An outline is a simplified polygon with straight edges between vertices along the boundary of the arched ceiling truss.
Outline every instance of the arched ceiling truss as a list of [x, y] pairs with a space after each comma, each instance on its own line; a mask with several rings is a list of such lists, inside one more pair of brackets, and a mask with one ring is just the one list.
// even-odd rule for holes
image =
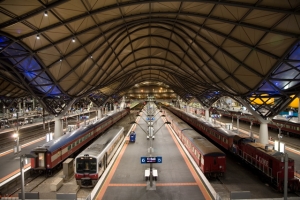
[[[30, 0], [26, 1], [14, 0], [0, 1], [0, 97], [5, 98], [18, 98], [33, 94], [47, 109], [55, 114], [59, 114], [72, 100], [87, 97], [99, 107], [108, 101], [117, 101], [137, 84], [149, 81], [165, 83], [184, 100], [188, 102], [195, 98], [207, 107], [224, 95], [241, 98], [255, 109], [264, 118], [274, 116], [299, 94], [300, 73], [299, 64], [300, 2], [296, 0], [278, 1], [269, 0], [245, 1], [208, 0], [188, 1], [163, 1], [147, 0], [143, 1], [93, 0]], [[272, 104], [265, 101], [266, 97], [274, 100]], [[260, 104], [256, 103], [255, 98], [261, 99]]]

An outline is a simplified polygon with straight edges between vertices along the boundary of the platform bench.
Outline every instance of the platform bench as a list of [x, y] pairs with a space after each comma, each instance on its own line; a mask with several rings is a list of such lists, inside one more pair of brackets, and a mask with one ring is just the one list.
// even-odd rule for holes
[[156, 169], [154, 169], [152, 170], [153, 178], [156, 182], [157, 181], [158, 175], [158, 173]]
[[150, 169], [146, 169], [145, 172], [145, 179], [146, 181], [150, 179]]
[[55, 178], [54, 180], [50, 185], [50, 190], [55, 192], [56, 191], [63, 185], [63, 178]]

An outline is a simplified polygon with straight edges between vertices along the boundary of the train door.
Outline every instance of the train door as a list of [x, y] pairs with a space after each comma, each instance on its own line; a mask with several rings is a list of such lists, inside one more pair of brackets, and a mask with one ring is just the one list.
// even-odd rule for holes
[[104, 156], [103, 162], [103, 166], [104, 170], [106, 169], [107, 165], [107, 153], [105, 153]]
[[272, 158], [271, 160], [270, 158], [268, 163], [269, 163], [268, 171], [268, 175], [271, 176], [272, 176], [273, 162]]
[[[46, 153], [44, 152], [39, 152], [41, 153], [37, 153], [37, 157], [35, 158], [31, 158], [34, 159], [35, 166], [32, 166], [32, 168], [41, 169], [45, 169], [46, 167], [46, 156], [45, 158]], [[33, 165], [33, 162], [32, 163]]]

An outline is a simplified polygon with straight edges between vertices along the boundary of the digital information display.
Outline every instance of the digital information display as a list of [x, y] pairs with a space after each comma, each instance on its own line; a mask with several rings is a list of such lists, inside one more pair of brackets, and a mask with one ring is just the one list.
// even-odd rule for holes
[[141, 164], [152, 163], [162, 163], [162, 157], [158, 156], [159, 157], [141, 157]]

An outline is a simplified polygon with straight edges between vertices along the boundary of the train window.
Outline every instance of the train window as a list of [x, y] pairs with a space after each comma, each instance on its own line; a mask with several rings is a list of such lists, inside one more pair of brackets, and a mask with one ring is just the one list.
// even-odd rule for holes
[[290, 128], [290, 125], [286, 125], [286, 128]]
[[97, 169], [97, 162], [95, 158], [87, 157], [79, 157], [81, 158], [77, 158], [76, 163], [76, 172], [79, 173], [96, 173]]
[[71, 145], [69, 145], [68, 148], [69, 151], [71, 149]]
[[39, 153], [38, 156], [38, 166], [41, 167], [45, 167], [45, 160], [44, 153]]

